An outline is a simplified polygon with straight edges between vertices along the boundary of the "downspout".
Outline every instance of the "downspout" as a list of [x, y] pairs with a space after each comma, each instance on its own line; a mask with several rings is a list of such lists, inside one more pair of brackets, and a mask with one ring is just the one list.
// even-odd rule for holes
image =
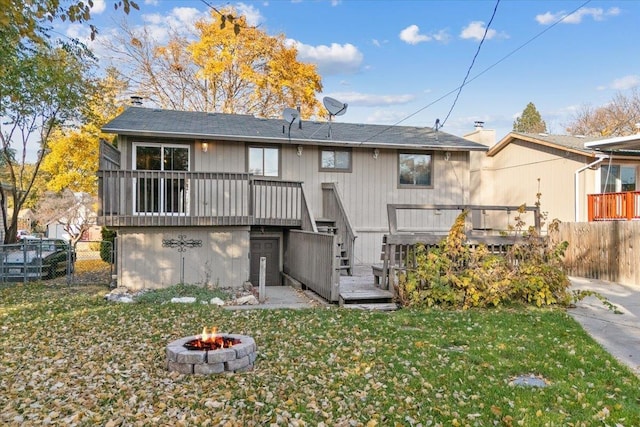
[[574, 174], [575, 201], [575, 222], [579, 222], [579, 205], [580, 201], [579, 186], [579, 175], [581, 172], [598, 164], [610, 156], [603, 154], [597, 154], [597, 159], [589, 164], [582, 167], [576, 170]]

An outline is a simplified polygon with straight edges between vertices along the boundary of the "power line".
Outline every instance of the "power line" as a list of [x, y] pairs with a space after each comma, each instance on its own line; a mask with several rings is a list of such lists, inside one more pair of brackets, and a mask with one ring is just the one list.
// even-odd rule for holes
[[486, 27], [482, 38], [478, 46], [474, 56], [461, 85], [460, 86], [451, 107], [444, 120], [439, 124], [442, 128], [447, 121], [455, 106], [463, 88], [464, 87], [483, 44], [486, 38], [491, 25], [495, 17], [500, 0], [497, 0], [491, 17]]
[[568, 17], [591, 2], [593, 0], [586, 0], [581, 4], [570, 12], [564, 15], [546, 28], [532, 37], [497, 61], [474, 76], [460, 86], [455, 88], [444, 94], [435, 100], [398, 121], [390, 125], [373, 135], [363, 142], [366, 142], [418, 114], [472, 82], [480, 77], [534, 41], [556, 26]]
[[234, 26], [234, 31], [237, 35], [241, 28], [256, 28], [254, 27], [248, 27], [244, 25], [240, 25], [237, 21], [240, 19], [230, 14], [226, 15], [222, 13], [222, 12], [205, 0], [201, 0], [201, 2], [219, 15], [221, 19], [221, 26], [223, 29], [227, 21]]

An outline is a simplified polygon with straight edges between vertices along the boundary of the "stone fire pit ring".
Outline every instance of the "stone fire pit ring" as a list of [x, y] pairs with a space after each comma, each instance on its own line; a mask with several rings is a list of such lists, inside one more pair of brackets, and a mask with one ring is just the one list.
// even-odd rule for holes
[[257, 347], [253, 338], [249, 336], [233, 334], [217, 334], [222, 336], [239, 340], [240, 342], [230, 347], [213, 350], [189, 350], [183, 345], [194, 340], [201, 339], [201, 335], [187, 337], [176, 340], [168, 344], [166, 348], [167, 367], [169, 371], [185, 374], [213, 374], [243, 372], [252, 370], [257, 356]]

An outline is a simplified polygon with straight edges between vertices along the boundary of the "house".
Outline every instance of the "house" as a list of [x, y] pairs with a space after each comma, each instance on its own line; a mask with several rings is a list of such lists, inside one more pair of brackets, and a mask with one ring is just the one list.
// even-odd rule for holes
[[640, 189], [638, 185], [638, 175], [640, 163], [640, 134], [608, 138], [585, 143], [585, 148], [595, 150], [603, 160], [597, 164], [596, 176], [600, 184], [586, 194], [586, 210], [588, 222], [562, 223], [553, 237], [555, 241], [566, 241], [570, 243], [564, 254], [564, 265], [567, 273], [576, 276], [612, 281], [636, 287], [640, 284], [640, 270], [637, 262], [640, 256]]
[[[217, 284], [221, 286], [240, 286], [247, 280], [256, 285], [260, 279], [260, 264], [266, 264], [266, 285], [280, 285], [284, 273], [306, 283], [320, 280], [328, 266], [346, 272], [356, 263], [379, 263], [382, 237], [388, 231], [387, 204], [468, 204], [470, 199], [470, 152], [487, 150], [486, 146], [426, 127], [394, 126], [311, 121], [293, 122], [242, 115], [162, 110], [132, 106], [102, 128], [103, 132], [116, 134], [117, 146], [102, 144], [99, 177], [99, 224], [117, 230], [117, 280], [120, 285], [135, 289], [164, 287], [178, 283]], [[398, 219], [405, 230], [424, 229], [446, 232], [454, 221], [457, 211], [424, 216], [410, 212]], [[326, 295], [335, 298], [334, 277], [325, 279], [332, 283]]]
[[605, 139], [586, 143], [585, 147], [601, 152], [610, 158], [618, 158], [622, 157], [639, 159], [635, 162], [627, 162], [619, 164], [614, 163], [607, 167], [608, 174], [603, 180], [606, 184], [601, 186], [601, 191], [588, 195], [588, 221], [627, 220], [640, 220], [640, 184], [638, 178], [640, 171], [640, 133], [633, 135]]
[[[495, 144], [491, 144], [486, 137], [486, 130], [478, 129], [464, 137], [488, 145], [486, 153], [472, 155], [472, 201], [478, 198], [494, 204], [517, 205], [525, 203], [530, 206], [536, 204], [536, 195], [540, 193], [541, 211], [547, 213], [548, 220], [557, 219], [563, 222], [583, 222], [588, 220], [588, 194], [636, 189], [637, 178], [640, 171], [640, 163], [637, 155], [627, 152], [604, 153], [592, 146], [605, 138], [511, 132]], [[486, 218], [486, 227], [491, 228], [491, 218]]]

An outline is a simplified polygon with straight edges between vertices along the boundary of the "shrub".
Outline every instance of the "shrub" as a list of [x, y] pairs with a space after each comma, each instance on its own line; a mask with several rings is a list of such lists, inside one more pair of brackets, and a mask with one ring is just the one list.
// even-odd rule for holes
[[[397, 289], [400, 302], [406, 306], [430, 307], [435, 305], [452, 308], [463, 308], [497, 306], [504, 303], [524, 303], [539, 306], [557, 304], [571, 304], [571, 295], [568, 291], [570, 282], [562, 267], [562, 256], [568, 245], [566, 241], [553, 246], [533, 228], [522, 234], [522, 241], [512, 246], [505, 256], [491, 254], [484, 245], [480, 245], [474, 249], [465, 244], [466, 238], [464, 228], [468, 211], [463, 211], [457, 218], [447, 236], [436, 248], [428, 250], [422, 245], [418, 245], [410, 256], [415, 260], [414, 267], [399, 275]], [[554, 222], [549, 227], [558, 225]]]
[[177, 284], [167, 288], [154, 290], [150, 290], [139, 295], [134, 300], [139, 303], [148, 303], [153, 304], [170, 302], [173, 297], [195, 297], [197, 302], [208, 302], [213, 298], [217, 297], [224, 300], [229, 299], [230, 293], [221, 289], [214, 289], [197, 285], [185, 284]]
[[102, 241], [100, 244], [100, 256], [103, 261], [111, 264], [114, 262], [113, 257], [113, 252], [116, 234], [116, 231], [111, 230], [103, 227], [101, 231], [102, 237]]

